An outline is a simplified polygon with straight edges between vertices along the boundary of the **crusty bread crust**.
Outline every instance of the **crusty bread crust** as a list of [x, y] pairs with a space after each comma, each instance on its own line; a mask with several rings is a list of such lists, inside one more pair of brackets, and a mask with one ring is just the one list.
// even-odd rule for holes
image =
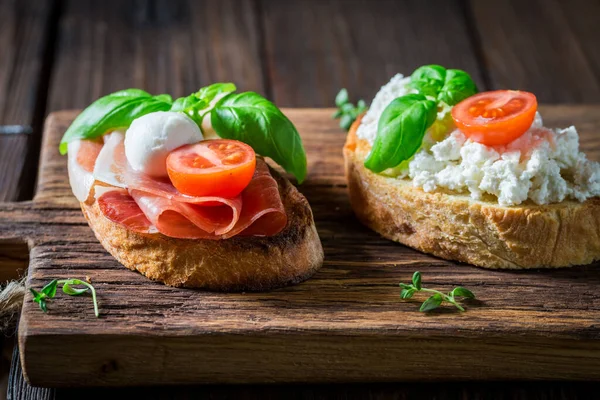
[[532, 203], [509, 207], [499, 206], [496, 202], [476, 201], [467, 196], [442, 191], [427, 193], [413, 186], [411, 180], [391, 178], [376, 174], [365, 168], [363, 163], [370, 149], [369, 142], [357, 138], [356, 131], [360, 122], [359, 118], [350, 129], [344, 149], [345, 166], [351, 204], [358, 218], [366, 225], [383, 236], [421, 251], [446, 259], [464, 262], [487, 268], [497, 269], [502, 268], [512, 269], [553, 268], [588, 264], [600, 259], [600, 198], [592, 198], [582, 203], [571, 201], [541, 206]]
[[236, 237], [225, 240], [190, 240], [170, 238], [160, 234], [141, 234], [130, 231], [103, 216], [96, 201], [90, 204], [80, 203], [83, 212], [90, 226], [105, 249], [127, 268], [138, 271], [149, 278], [171, 286], [199, 288], [218, 291], [263, 291], [300, 282], [309, 278], [322, 266], [324, 254], [321, 243], [314, 224], [312, 212], [307, 200], [288, 180], [271, 170], [278, 183], [280, 192], [289, 220], [283, 231], [272, 237]]

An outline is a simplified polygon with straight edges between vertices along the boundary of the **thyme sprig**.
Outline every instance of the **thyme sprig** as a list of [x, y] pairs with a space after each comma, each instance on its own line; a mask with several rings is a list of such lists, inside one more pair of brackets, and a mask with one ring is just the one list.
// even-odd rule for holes
[[348, 131], [355, 120], [361, 114], [367, 109], [366, 104], [364, 100], [358, 100], [357, 105], [349, 102], [349, 98], [348, 91], [344, 88], [336, 95], [335, 103], [338, 109], [333, 116], [334, 119], [340, 119], [340, 127], [346, 131]]
[[424, 292], [433, 293], [433, 295], [424, 301], [418, 311], [425, 312], [430, 311], [439, 307], [443, 302], [447, 302], [455, 306], [461, 312], [466, 310], [457, 302], [456, 297], [462, 297], [470, 299], [474, 299], [475, 295], [469, 290], [460, 286], [455, 288], [447, 294], [437, 290], [429, 289], [422, 287], [422, 280], [420, 271], [416, 271], [413, 275], [411, 284], [407, 284], [401, 283], [399, 284], [402, 289], [400, 295], [402, 299], [411, 299], [416, 292]]

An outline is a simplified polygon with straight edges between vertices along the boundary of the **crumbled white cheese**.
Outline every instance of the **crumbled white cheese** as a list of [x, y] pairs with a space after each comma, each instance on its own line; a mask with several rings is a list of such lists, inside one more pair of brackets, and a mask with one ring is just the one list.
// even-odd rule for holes
[[538, 204], [546, 204], [563, 201], [568, 198], [584, 201], [588, 198], [600, 195], [600, 164], [587, 160], [585, 154], [579, 151], [578, 133], [573, 126], [565, 129], [550, 130], [541, 126], [541, 119], [539, 115], [530, 129], [518, 139], [505, 146], [489, 147], [467, 139], [463, 133], [457, 130], [444, 140], [432, 146], [429, 150], [425, 148], [421, 149], [408, 164], [408, 169], [403, 176], [413, 179], [413, 184], [427, 192], [442, 188], [463, 193], [468, 192], [473, 199], [480, 200], [485, 193], [495, 195], [499, 204], [504, 206], [517, 205], [529, 199]]
[[[486, 194], [495, 196], [501, 206], [517, 205], [529, 199], [537, 204], [548, 204], [570, 199], [581, 201], [600, 195], [600, 164], [588, 160], [585, 154], [579, 150], [579, 138], [575, 127], [551, 130], [544, 127], [541, 116], [537, 113], [533, 124], [525, 134], [507, 145], [491, 147], [469, 140], [457, 128], [441, 141], [436, 141], [431, 130], [426, 136], [422, 147], [400, 172], [394, 171], [399, 179], [408, 178], [413, 179], [413, 185], [429, 192], [441, 188], [461, 193], [469, 193], [472, 199], [480, 200]], [[368, 141], [372, 145], [376, 137], [378, 120], [386, 106], [396, 98], [412, 92], [408, 87], [409, 79], [399, 74], [380, 89], [357, 131], [357, 136]], [[444, 120], [451, 108], [444, 105], [438, 113], [438, 120]]]

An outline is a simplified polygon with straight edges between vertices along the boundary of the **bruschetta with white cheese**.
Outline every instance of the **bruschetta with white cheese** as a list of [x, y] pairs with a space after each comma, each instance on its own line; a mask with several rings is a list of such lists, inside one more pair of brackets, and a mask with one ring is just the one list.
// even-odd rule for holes
[[475, 85], [466, 72], [432, 65], [419, 68], [410, 76], [397, 75], [377, 94], [370, 107], [350, 128], [344, 150], [345, 165], [351, 203], [356, 214], [362, 222], [385, 237], [442, 258], [469, 263], [482, 267], [515, 269], [564, 267], [591, 263], [600, 259], [600, 164], [589, 160], [580, 150], [577, 131], [573, 126], [563, 129], [551, 129], [544, 126], [542, 117], [537, 111], [537, 99], [532, 93], [508, 90], [478, 93]]

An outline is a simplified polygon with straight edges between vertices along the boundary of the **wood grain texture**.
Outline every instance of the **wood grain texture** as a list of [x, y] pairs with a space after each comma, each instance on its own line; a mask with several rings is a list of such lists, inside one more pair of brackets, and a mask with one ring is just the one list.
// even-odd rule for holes
[[[59, 294], [49, 305], [50, 312], [44, 316], [28, 296], [23, 309], [19, 337], [25, 374], [35, 385], [126, 385], [203, 382], [219, 383], [368, 381], [458, 379], [600, 379], [600, 297], [597, 293], [600, 277], [597, 266], [539, 272], [495, 272], [437, 259], [385, 240], [360, 225], [351, 213], [343, 180], [341, 149], [345, 136], [330, 118], [331, 110], [285, 110], [301, 132], [309, 155], [309, 178], [300, 188], [311, 203], [327, 259], [322, 270], [304, 284], [267, 293], [223, 294], [176, 289], [157, 284], [122, 267], [104, 251], [85, 222], [66, 180], [66, 159], [60, 157], [55, 149], [74, 112], [54, 113], [47, 122], [38, 193], [34, 201], [0, 205], [0, 240], [27, 239], [31, 249], [28, 286], [38, 288], [54, 277], [91, 277], [99, 293], [101, 319], [94, 319], [89, 297], [69, 298]], [[400, 301], [398, 282], [409, 280], [413, 271], [419, 269], [429, 287], [445, 289], [461, 284], [476, 292], [480, 301], [470, 303], [464, 315], [447, 308], [427, 316], [417, 312], [419, 301]], [[570, 121], [581, 125], [584, 147], [600, 126], [598, 106], [582, 107], [549, 107], [542, 109], [548, 125]], [[70, 352], [55, 358], [53, 350], [68, 347]]]
[[0, 0], [0, 201], [30, 198], [33, 192], [41, 132], [41, 126], [44, 109], [49, 68], [53, 21], [55, 17], [56, 2], [52, 0]]
[[15, 346], [12, 356], [12, 361], [8, 384], [8, 389], [6, 395], [6, 400], [52, 400], [56, 398], [55, 390], [50, 388], [41, 388], [32, 386], [24, 379], [19, 358], [20, 355], [18, 346]]
[[255, 13], [250, 0], [210, 0], [206, 1], [178, 0], [107, 1], [84, 0], [68, 0], [60, 23], [55, 71], [50, 88], [49, 110], [84, 107], [99, 97], [114, 91], [131, 87], [141, 88], [153, 93], [168, 93], [174, 96], [188, 95], [204, 85], [220, 81], [235, 81], [241, 90], [265, 91], [259, 55]]
[[485, 67], [488, 72], [493, 89], [505, 88], [527, 90], [535, 93], [539, 102], [564, 103], [589, 102], [600, 102], [600, 48], [597, 43], [600, 36], [600, 28], [597, 23], [600, 4], [596, 1], [584, 1], [536, 0], [527, 1], [509, 0], [487, 1], [469, 0], [475, 26], [479, 36]]
[[353, 99], [361, 97], [370, 102], [378, 89], [397, 73], [410, 74], [416, 68], [424, 64], [436, 63], [469, 71], [480, 86], [484, 87], [476, 58], [471, 43], [465, 22], [463, 8], [458, 0], [436, 2], [434, 8], [430, 2], [416, 0], [402, 1], [332, 0], [284, 1], [264, 0], [260, 2], [263, 13], [265, 52], [274, 100], [279, 106], [331, 106], [337, 92], [344, 86], [348, 89]]
[[0, 125], [31, 125], [34, 114], [38, 97], [45, 95], [38, 90], [43, 89], [41, 80], [43, 75], [44, 59], [45, 52], [49, 44], [47, 40], [51, 14], [55, 2], [50, 0], [0, 0]]
[[[288, 385], [211, 385], [176, 387], [159, 387], [106, 389], [102, 388], [94, 389], [94, 394], [99, 398], [109, 398], [117, 394], [123, 398], [142, 398], [146, 400], [185, 399], [200, 399], [223, 400], [235, 399], [244, 400], [278, 399], [287, 400], [324, 400], [328, 399], [345, 400], [362, 400], [366, 399], [379, 400], [423, 399], [464, 400], [497, 400], [502, 399], [525, 400], [564, 400], [591, 399], [600, 389], [600, 384], [596, 383], [517, 382], [484, 382], [462, 382], [460, 383], [396, 383], [308, 385], [304, 384]], [[81, 389], [57, 389], [56, 399], [81, 399]]]

